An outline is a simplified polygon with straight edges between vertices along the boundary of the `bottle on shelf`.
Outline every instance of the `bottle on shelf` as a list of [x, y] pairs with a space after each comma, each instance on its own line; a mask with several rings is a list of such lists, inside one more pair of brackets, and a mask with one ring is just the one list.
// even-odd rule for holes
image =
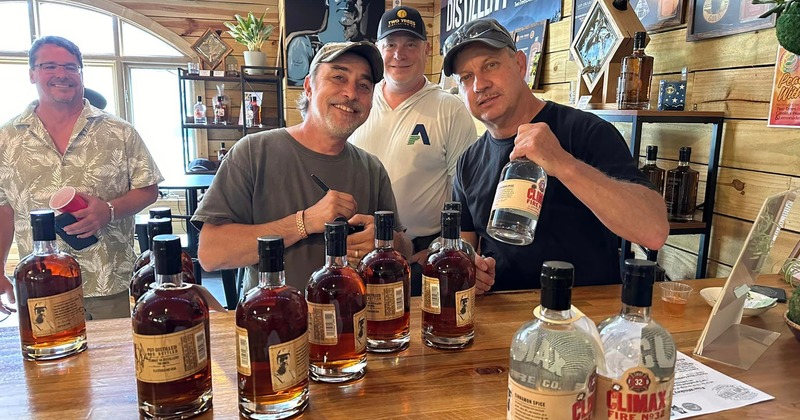
[[256, 95], [251, 95], [246, 107], [246, 127], [261, 127], [260, 108], [258, 104], [258, 99]]
[[258, 238], [259, 270], [259, 285], [247, 292], [236, 307], [237, 364], [240, 414], [246, 418], [258, 419], [262, 418], [281, 419], [301, 413], [307, 407], [309, 386], [308, 377], [309, 356], [308, 327], [308, 308], [302, 293], [293, 287], [286, 285], [284, 266], [284, 242], [281, 236], [263, 236]]
[[622, 63], [621, 75], [619, 79], [620, 85], [618, 88], [619, 95], [618, 100], [618, 109], [650, 109], [650, 91], [654, 60], [652, 56], [648, 56], [644, 51], [647, 32], [636, 32], [634, 35], [634, 44], [632, 54], [623, 58]]
[[207, 411], [212, 405], [212, 380], [210, 356], [209, 309], [207, 302], [197, 289], [183, 282], [180, 239], [173, 235], [159, 235], [154, 238], [152, 243], [155, 262], [156, 282], [136, 303], [132, 316], [133, 339], [139, 412], [144, 418], [185, 418]]
[[194, 112], [193, 110], [194, 118], [194, 124], [207, 124], [206, 109], [208, 108], [203, 104], [202, 100], [202, 96], [198, 95], [196, 104], [194, 106]]
[[230, 99], [224, 92], [224, 84], [216, 84], [217, 94], [214, 98], [213, 102], [214, 120], [214, 124], [228, 124], [230, 116]]
[[547, 181], [547, 174], [539, 165], [525, 158], [519, 158], [511, 161], [503, 167], [492, 206], [487, 229], [487, 233], [494, 239], [509, 244], [523, 246], [533, 242], [535, 230], [544, 197]]
[[663, 196], [664, 188], [665, 170], [657, 166], [657, 162], [658, 146], [652, 145], [648, 145], [646, 148], [646, 156], [644, 165], [640, 169], [642, 173], [646, 176]]
[[[159, 235], [170, 235], [173, 233], [171, 219], [163, 218], [149, 219], [147, 228], [150, 244], [150, 249], [142, 252], [134, 263], [134, 273], [131, 278], [129, 286], [129, 299], [132, 312], [138, 299], [147, 292], [156, 281], [156, 269], [152, 248], [154, 238]], [[194, 268], [192, 259], [186, 251], [181, 251], [181, 264], [184, 283], [196, 283], [196, 279], [194, 275]]]
[[[596, 412], [598, 418], [630, 418], [634, 410], [637, 418], [668, 419], [670, 415], [677, 351], [673, 339], [667, 330], [651, 319], [651, 310], [653, 286], [656, 279], [662, 272], [653, 261], [629, 259], [624, 262], [620, 313], [602, 322], [598, 328], [605, 353], [605, 371], [598, 376]], [[631, 401], [640, 401], [645, 403], [632, 405]]]
[[367, 307], [367, 350], [373, 352], [392, 352], [407, 349], [410, 341], [410, 268], [406, 258], [393, 248], [394, 224], [394, 213], [390, 211], [376, 211], [374, 215], [375, 237], [375, 249], [367, 254], [358, 265], [358, 272], [366, 285]]
[[[470, 243], [461, 239], [460, 242], [459, 248], [466, 253], [474, 263], [476, 252]], [[428, 248], [428, 254], [432, 254], [438, 251], [441, 247], [444, 239], [440, 236], [431, 242]], [[443, 210], [454, 210], [461, 214], [462, 207], [460, 201], [448, 201], [443, 205]]]
[[226, 147], [224, 142], [222, 142], [219, 150], [218, 151], [218, 161], [221, 162], [226, 156], [228, 151]]
[[475, 286], [476, 275], [474, 262], [460, 247], [460, 212], [452, 210], [443, 210], [441, 216], [442, 236], [443, 240], [441, 248], [435, 254], [429, 254], [423, 270], [422, 279], [422, 337], [425, 344], [431, 347], [443, 349], [461, 349], [471, 345], [474, 337], [474, 320]]
[[66, 357], [83, 351], [87, 348], [81, 270], [77, 261], [70, 254], [60, 251], [56, 240], [55, 213], [51, 210], [35, 210], [30, 213], [30, 221], [32, 229], [33, 251], [19, 262], [14, 272], [15, 284], [15, 295], [18, 306], [20, 337], [22, 354], [25, 360], [51, 360]]
[[684, 222], [692, 221], [694, 212], [696, 208], [697, 196], [699, 181], [699, 172], [689, 167], [689, 163], [691, 155], [691, 147], [681, 147], [679, 150], [679, 161], [677, 167], [667, 171], [664, 193], [669, 221]]
[[309, 315], [310, 375], [313, 380], [323, 382], [342, 382], [363, 377], [366, 372], [367, 359], [366, 354], [367, 336], [366, 313], [366, 291], [363, 281], [356, 271], [348, 265], [346, 244], [347, 230], [346, 222], [336, 221], [325, 224], [325, 264], [312, 274], [305, 291]]
[[574, 268], [572, 264], [559, 261], [548, 261], [543, 264], [541, 275], [541, 305], [534, 310], [535, 319], [523, 325], [516, 333], [511, 341], [507, 413], [507, 419], [530, 419], [530, 413], [535, 412], [543, 419], [592, 419], [595, 401], [596, 374], [599, 349], [594, 336], [575, 325], [582, 316], [571, 312], [571, 291], [574, 281]]

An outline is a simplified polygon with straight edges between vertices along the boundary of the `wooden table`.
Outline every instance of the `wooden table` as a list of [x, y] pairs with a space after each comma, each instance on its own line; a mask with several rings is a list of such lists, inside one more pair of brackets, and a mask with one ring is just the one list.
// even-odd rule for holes
[[[341, 385], [311, 383], [310, 405], [302, 418], [325, 419], [502, 419], [505, 415], [510, 337], [522, 324], [532, 318], [531, 312], [540, 299], [538, 290], [478, 297], [476, 339], [471, 349], [455, 352], [438, 351], [423, 346], [420, 339], [420, 314], [418, 297], [412, 300], [412, 344], [408, 350], [398, 355], [381, 356], [369, 355], [367, 376], [360, 381]], [[7, 419], [133, 419], [138, 417], [130, 324], [128, 319], [89, 321], [87, 327], [89, 350], [59, 362], [37, 363], [22, 361], [16, 328], [0, 328], [0, 417]], [[780, 332], [781, 336], [749, 371], [705, 361], [708, 365], [774, 396], [775, 400], [707, 416], [714, 419], [800, 419], [800, 344], [794, 339], [782, 320], [785, 304], [780, 305], [757, 318], [745, 318], [743, 323]], [[233, 312], [211, 314], [214, 409], [198, 419], [238, 419]], [[654, 300], [653, 317], [672, 332], [680, 351], [690, 355], [711, 309], [696, 292], [705, 287], [723, 285], [722, 279], [688, 281], [695, 288], [684, 318], [670, 318], [665, 315], [658, 299]], [[619, 311], [620, 285], [573, 289], [573, 303], [597, 322]], [[784, 286], [776, 276], [766, 276], [760, 284]]]

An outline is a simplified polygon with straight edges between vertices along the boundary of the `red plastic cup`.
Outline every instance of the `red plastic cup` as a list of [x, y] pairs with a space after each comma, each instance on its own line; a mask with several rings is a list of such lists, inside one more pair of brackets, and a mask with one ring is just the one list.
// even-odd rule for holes
[[83, 198], [78, 195], [73, 187], [65, 186], [55, 193], [51, 198], [49, 202], [49, 205], [52, 210], [58, 211], [64, 213], [69, 213], [88, 207], [88, 203]]

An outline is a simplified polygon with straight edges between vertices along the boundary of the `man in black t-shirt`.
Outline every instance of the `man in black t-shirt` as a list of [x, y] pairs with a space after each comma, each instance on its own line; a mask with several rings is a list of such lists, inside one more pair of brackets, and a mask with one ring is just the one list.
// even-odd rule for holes
[[[612, 125], [591, 114], [535, 98], [524, 81], [526, 62], [525, 54], [517, 51], [511, 35], [495, 19], [483, 18], [468, 22], [445, 40], [443, 69], [446, 76], [453, 75], [470, 112], [487, 126], [487, 132], [460, 157], [454, 181], [454, 199], [462, 203], [462, 236], [483, 254], [494, 253], [494, 258], [476, 257], [478, 292], [538, 288], [542, 262], [550, 260], [562, 260], [575, 265], [575, 285], [606, 284], [620, 282], [617, 236], [654, 250], [662, 247], [669, 231], [664, 201], [637, 168], [637, 161], [629, 153], [624, 139]], [[485, 232], [501, 170], [508, 160], [525, 157], [541, 166], [549, 176], [533, 243], [526, 246], [509, 245], [492, 238]]]

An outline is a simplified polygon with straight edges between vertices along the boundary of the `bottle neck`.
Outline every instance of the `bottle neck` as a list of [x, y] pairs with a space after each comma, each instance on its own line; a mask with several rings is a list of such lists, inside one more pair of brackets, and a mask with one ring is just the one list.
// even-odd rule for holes
[[392, 249], [393, 247], [393, 240], [375, 239], [375, 247], [378, 249]]
[[278, 271], [276, 272], [259, 272], [259, 286], [263, 288], [276, 288], [285, 286], [285, 271]]
[[689, 162], [687, 161], [682, 161], [682, 160], [678, 162], [678, 167], [687, 167], [689, 166]]
[[652, 159], [645, 159], [645, 165], [656, 165], [656, 163], [657, 163], [655, 159], [651, 160]]
[[170, 274], [158, 274], [158, 272], [155, 276], [155, 280], [156, 286], [158, 286], [169, 283], [177, 287], [181, 287], [183, 283], [182, 278], [182, 273]]
[[643, 307], [635, 306], [626, 304], [623, 302], [621, 307], [620, 316], [625, 319], [630, 321], [637, 322], [641, 322], [646, 323], [650, 321], [651, 315], [651, 306]]
[[37, 241], [33, 241], [33, 254], [39, 255], [50, 254], [54, 254], [59, 252], [59, 248], [57, 242], [54, 240], [41, 240]]
[[544, 307], [542, 307], [541, 313], [543, 317], [549, 320], [558, 321], [562, 321], [567, 320], [571, 318], [571, 314], [569, 309], [565, 310], [561, 310], [551, 309]]
[[460, 238], [450, 238], [442, 237], [442, 249], [460, 249]]
[[343, 267], [348, 265], [347, 255], [338, 256], [326, 255], [325, 260], [325, 267]]

